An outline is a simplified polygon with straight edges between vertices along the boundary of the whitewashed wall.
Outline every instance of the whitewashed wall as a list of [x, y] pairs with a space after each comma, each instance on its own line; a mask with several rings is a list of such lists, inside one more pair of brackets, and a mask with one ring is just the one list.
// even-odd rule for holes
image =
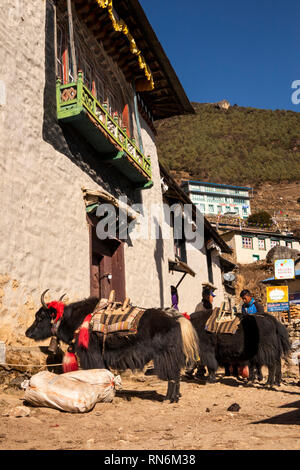
[[[0, 104], [0, 198], [2, 210], [0, 229], [0, 340], [9, 341], [16, 337], [25, 342], [24, 333], [40, 303], [41, 292], [47, 288], [51, 289], [47, 301], [56, 297], [66, 291], [70, 302], [90, 295], [89, 236], [84, 203], [81, 188], [99, 189], [100, 185], [74, 161], [66, 156], [70, 151], [62, 135], [55, 147], [47, 142], [44, 137], [45, 45], [46, 2], [35, 0], [31, 2], [4, 0], [0, 22], [1, 45], [0, 52], [0, 80], [6, 93]], [[127, 292], [134, 303], [146, 306], [159, 305], [165, 302], [166, 294], [165, 279], [168, 273], [166, 259], [163, 254], [158, 264], [155, 260], [157, 244], [153, 241], [135, 241], [133, 247], [127, 246], [125, 252]], [[155, 144], [147, 125], [142, 122], [142, 133], [146, 154], [151, 156], [155, 186], [142, 194], [144, 205], [161, 201], [160, 182]]]
[[[55, 106], [47, 108], [45, 93], [55, 94], [55, 77], [49, 82], [45, 60], [46, 8], [51, 8], [50, 3], [37, 0], [3, 0], [1, 7], [0, 26], [1, 43], [0, 52], [0, 76], [1, 90], [0, 113], [0, 200], [2, 208], [0, 230], [0, 339], [10, 343], [29, 343], [24, 334], [40, 304], [41, 291], [49, 288], [50, 292], [46, 300], [54, 299], [66, 291], [70, 302], [90, 295], [89, 234], [81, 188], [98, 189], [102, 187], [94, 171], [87, 171], [84, 155], [73, 155], [68, 142], [58, 126], [50, 120], [45, 127], [48, 116], [55, 115]], [[168, 270], [168, 259], [173, 257], [173, 240], [134, 240], [125, 247], [126, 290], [133, 303], [146, 307], [171, 305], [170, 286], [174, 279]], [[187, 276], [180, 289], [181, 309], [191, 312], [201, 297], [201, 283], [207, 280], [206, 253], [200, 252], [193, 257], [189, 257], [188, 262], [197, 273], [196, 279]], [[153, 134], [141, 118], [143, 144], [146, 155], [151, 155], [154, 188], [142, 192], [142, 202], [147, 210], [153, 204], [162, 205], [162, 198], [157, 153]], [[213, 267], [217, 278], [220, 274], [217, 264]]]

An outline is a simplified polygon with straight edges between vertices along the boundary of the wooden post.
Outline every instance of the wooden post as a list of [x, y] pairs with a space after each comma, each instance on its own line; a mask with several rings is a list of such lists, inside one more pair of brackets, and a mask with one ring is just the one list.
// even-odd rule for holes
[[57, 55], [57, 14], [56, 3], [54, 2], [53, 6], [54, 24], [54, 50], [55, 68], [55, 75], [56, 79], [58, 78], [58, 74]]
[[77, 67], [75, 50], [74, 31], [73, 24], [73, 20], [72, 7], [71, 0], [67, 0], [68, 18], [69, 30], [69, 34], [71, 53], [73, 67], [74, 81], [77, 81]]
[[[290, 325], [291, 319], [290, 310], [289, 295], [289, 289], [288, 291], [288, 305], [289, 303], [288, 312], [288, 322]], [[289, 284], [287, 280], [285, 282], [286, 287], [287, 286], [289, 286]]]
[[141, 127], [140, 123], [138, 107], [136, 90], [135, 86], [135, 82], [133, 79], [132, 87], [133, 85], [134, 97], [134, 112], [136, 121], [138, 136], [140, 151], [144, 154], [143, 144], [141, 134]]

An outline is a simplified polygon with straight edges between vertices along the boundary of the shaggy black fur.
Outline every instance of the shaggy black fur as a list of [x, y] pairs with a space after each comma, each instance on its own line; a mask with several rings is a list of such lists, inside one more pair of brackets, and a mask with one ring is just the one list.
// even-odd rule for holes
[[[180, 370], [185, 367], [186, 359], [184, 354], [180, 324], [173, 317], [169, 316], [161, 309], [147, 309], [140, 320], [137, 334], [126, 336], [108, 335], [105, 342], [104, 354], [102, 357], [103, 336], [97, 332], [91, 332], [88, 350], [80, 346], [75, 341], [75, 351], [80, 361], [80, 366], [84, 369], [103, 368], [141, 370], [152, 359], [156, 373], [160, 379], [168, 381], [168, 390], [166, 398], [173, 402], [178, 402], [179, 396]], [[76, 329], [80, 326], [87, 314], [92, 313], [98, 301], [96, 298], [90, 298], [79, 302], [73, 303], [65, 307], [62, 320], [57, 330], [57, 338], [67, 344], [71, 343]], [[26, 336], [36, 340], [44, 339], [51, 336], [51, 314], [42, 307], [36, 314], [35, 322], [26, 332]]]
[[253, 381], [255, 378], [255, 369], [257, 370], [258, 376], [258, 380], [262, 380], [262, 376], [261, 369], [262, 365], [267, 366], [269, 371], [267, 383], [271, 388], [274, 384], [280, 386], [282, 378], [281, 365], [281, 358], [287, 358], [291, 351], [291, 346], [288, 332], [285, 326], [281, 323], [273, 316], [265, 313], [264, 316], [255, 315], [256, 320], [260, 334], [260, 339], [257, 354], [249, 361], [250, 369], [250, 375], [249, 380]]
[[227, 371], [229, 363], [235, 367], [250, 364], [250, 379], [253, 380], [255, 368], [261, 375], [261, 367], [264, 365], [269, 368], [269, 376], [267, 384], [272, 386], [274, 383], [274, 373], [276, 382], [280, 384], [281, 376], [281, 358], [289, 354], [290, 348], [288, 334], [286, 328], [272, 316], [267, 314], [262, 316], [258, 315], [249, 315], [241, 316], [241, 323], [235, 335], [210, 333], [205, 330], [205, 325], [212, 312], [211, 310], [206, 312], [199, 312], [191, 318], [192, 323], [197, 332], [199, 340], [201, 364], [206, 365], [209, 373], [209, 381], [215, 381], [215, 374], [218, 366], [224, 366]]

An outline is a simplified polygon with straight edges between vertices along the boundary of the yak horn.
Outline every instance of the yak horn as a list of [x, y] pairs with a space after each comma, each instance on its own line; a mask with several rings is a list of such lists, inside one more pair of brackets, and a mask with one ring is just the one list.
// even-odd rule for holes
[[41, 298], [41, 302], [44, 308], [48, 310], [48, 307], [46, 303], [45, 302], [44, 297], [47, 291], [48, 293], [49, 289], [47, 289], [42, 293]]
[[66, 295], [66, 293], [65, 293], [59, 298], [59, 302], [63, 301], [62, 300]]

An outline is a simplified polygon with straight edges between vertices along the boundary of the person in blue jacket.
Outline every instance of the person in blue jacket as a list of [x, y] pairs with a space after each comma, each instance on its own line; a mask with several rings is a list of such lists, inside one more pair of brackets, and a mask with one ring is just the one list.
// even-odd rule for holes
[[244, 302], [242, 306], [242, 313], [245, 314], [264, 314], [264, 309], [263, 305], [256, 300], [252, 296], [249, 290], [246, 289], [241, 291], [240, 296]]

